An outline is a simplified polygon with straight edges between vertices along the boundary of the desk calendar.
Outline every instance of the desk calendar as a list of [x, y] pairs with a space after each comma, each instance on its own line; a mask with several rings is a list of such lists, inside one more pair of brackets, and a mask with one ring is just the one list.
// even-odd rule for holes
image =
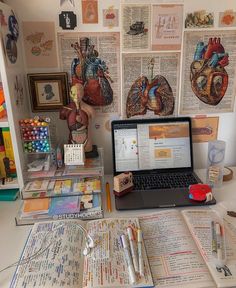
[[84, 149], [84, 145], [82, 144], [65, 144], [64, 147], [64, 161], [65, 165], [84, 165], [85, 158]]

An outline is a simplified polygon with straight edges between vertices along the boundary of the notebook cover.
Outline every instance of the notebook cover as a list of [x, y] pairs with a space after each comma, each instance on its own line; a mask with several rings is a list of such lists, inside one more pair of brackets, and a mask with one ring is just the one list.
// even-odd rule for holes
[[24, 203], [23, 212], [26, 213], [40, 211], [47, 211], [49, 209], [49, 205], [50, 203], [49, 198], [45, 198], [41, 199], [32, 199], [24, 200]]
[[67, 197], [58, 197], [52, 198], [51, 204], [49, 210], [49, 215], [54, 215], [70, 213], [79, 213], [80, 209], [80, 204], [79, 197], [77, 196], [69, 196]]

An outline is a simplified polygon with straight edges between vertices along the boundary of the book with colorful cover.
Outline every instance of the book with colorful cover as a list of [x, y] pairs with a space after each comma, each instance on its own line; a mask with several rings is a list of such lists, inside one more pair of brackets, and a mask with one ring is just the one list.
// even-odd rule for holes
[[8, 159], [9, 157], [10, 165], [10, 172], [12, 177], [16, 177], [16, 169], [14, 155], [12, 143], [10, 132], [10, 131], [9, 127], [3, 127], [2, 130], [3, 137], [5, 150], [6, 156]]
[[86, 178], [81, 178], [74, 181], [73, 188], [73, 192], [81, 194], [87, 194], [100, 193], [101, 191], [101, 181], [99, 177], [84, 177]]
[[55, 180], [54, 188], [52, 188], [52, 193], [56, 195], [65, 194], [67, 194], [71, 192], [72, 184], [72, 179], [57, 179], [59, 180]]
[[35, 214], [43, 214], [48, 213], [50, 204], [50, 199], [48, 198], [45, 198], [41, 199], [28, 199], [24, 201], [22, 213], [23, 211], [24, 215], [28, 215], [27, 216]]
[[33, 180], [35, 181], [30, 181], [25, 185], [24, 192], [39, 191], [46, 191], [49, 183], [49, 180]]
[[0, 176], [2, 177], [6, 177], [6, 174], [4, 162], [3, 160], [6, 156], [4, 143], [2, 131], [2, 128], [0, 128]]
[[80, 209], [80, 201], [79, 196], [69, 196], [65, 197], [58, 197], [52, 198], [51, 203], [49, 210], [49, 215], [55, 215], [67, 213], [79, 213]]
[[80, 209], [83, 210], [88, 210], [93, 211], [102, 209], [101, 195], [99, 194], [89, 194], [80, 196], [79, 195], [80, 199]]

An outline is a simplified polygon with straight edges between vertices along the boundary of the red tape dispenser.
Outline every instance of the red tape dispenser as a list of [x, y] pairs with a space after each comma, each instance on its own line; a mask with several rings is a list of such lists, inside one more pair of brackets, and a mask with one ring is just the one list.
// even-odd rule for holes
[[201, 202], [203, 201], [208, 202], [212, 200], [213, 198], [212, 191], [211, 187], [207, 184], [194, 184], [189, 186], [189, 198], [192, 200]]

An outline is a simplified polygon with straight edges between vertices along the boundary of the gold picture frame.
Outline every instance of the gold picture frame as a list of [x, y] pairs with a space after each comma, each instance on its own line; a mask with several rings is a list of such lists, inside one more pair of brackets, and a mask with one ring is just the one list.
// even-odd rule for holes
[[41, 112], [48, 111], [58, 111], [62, 107], [68, 104], [69, 102], [68, 80], [68, 76], [66, 72], [58, 72], [56, 73], [35, 73], [27, 74], [28, 83], [31, 100], [32, 112], [36, 112], [41, 111]]

